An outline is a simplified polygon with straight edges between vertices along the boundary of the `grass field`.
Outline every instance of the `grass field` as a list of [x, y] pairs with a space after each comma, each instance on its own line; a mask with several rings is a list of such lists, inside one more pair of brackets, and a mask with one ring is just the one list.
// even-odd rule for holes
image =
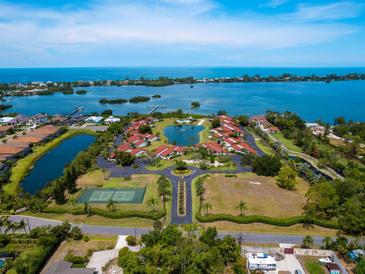
[[327, 272], [323, 266], [318, 262], [318, 258], [314, 257], [306, 256], [301, 256], [300, 258], [300, 262], [301, 262], [303, 267], [306, 272], [306, 273], [315, 274], [323, 274], [327, 273]]
[[89, 130], [68, 130], [67, 132], [45, 144], [33, 147], [33, 152], [25, 157], [17, 161], [11, 172], [12, 172], [9, 183], [3, 186], [3, 189], [6, 193], [11, 194], [15, 193], [22, 179], [27, 175], [29, 171], [33, 166], [35, 162], [39, 159], [48, 151], [52, 149], [58, 145], [64, 140], [72, 137], [79, 134], [94, 134], [96, 133]]
[[297, 146], [295, 146], [291, 140], [285, 138], [281, 132], [273, 134], [272, 135], [273, 137], [279, 141], [287, 148], [292, 151], [297, 152], [303, 152], [301, 148]]
[[238, 174], [237, 177], [226, 177], [221, 174], [213, 174], [205, 180], [205, 186], [206, 190], [205, 197], [206, 201], [211, 203], [213, 208], [209, 211], [213, 214], [226, 213], [224, 214], [239, 215], [239, 210], [235, 209], [241, 200], [247, 203], [248, 210], [244, 213], [247, 215], [260, 215], [274, 217], [288, 217], [302, 215], [302, 209], [305, 204], [305, 198], [304, 196], [308, 189], [307, 183], [303, 180], [298, 178], [297, 190], [293, 191], [286, 190], [278, 187], [275, 178], [270, 177], [258, 176], [252, 173], [246, 173], [244, 174]]

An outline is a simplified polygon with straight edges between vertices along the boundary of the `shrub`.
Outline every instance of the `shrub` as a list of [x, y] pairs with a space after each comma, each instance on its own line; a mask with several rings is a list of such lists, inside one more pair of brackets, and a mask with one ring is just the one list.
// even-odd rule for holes
[[80, 228], [75, 226], [75, 227], [72, 228], [70, 232], [70, 235], [69, 236], [73, 239], [78, 241], [82, 239], [83, 237], [83, 236], [82, 232]]
[[130, 235], [126, 237], [126, 241], [129, 246], [136, 246], [137, 244], [137, 238], [131, 235]]

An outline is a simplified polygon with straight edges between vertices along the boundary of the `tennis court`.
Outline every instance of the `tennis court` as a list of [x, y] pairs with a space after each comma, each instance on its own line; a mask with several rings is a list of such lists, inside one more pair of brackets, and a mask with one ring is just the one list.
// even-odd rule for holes
[[110, 200], [119, 203], [142, 203], [145, 192], [145, 188], [124, 188], [112, 189], [92, 188], [88, 188], [83, 191], [78, 200], [78, 203], [106, 203]]

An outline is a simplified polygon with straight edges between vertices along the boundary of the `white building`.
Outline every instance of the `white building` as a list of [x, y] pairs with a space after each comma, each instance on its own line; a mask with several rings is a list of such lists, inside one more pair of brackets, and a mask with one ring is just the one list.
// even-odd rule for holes
[[103, 117], [99, 116], [91, 116], [87, 118], [86, 117], [85, 122], [91, 123], [95, 123], [95, 124], [99, 123], [102, 119], [103, 121]]
[[120, 118], [112, 117], [114, 116], [109, 116], [104, 122], [109, 125], [110, 124], [120, 122]]
[[275, 259], [271, 256], [265, 253], [247, 253], [246, 256], [248, 263], [248, 268], [251, 270], [258, 270], [271, 271], [276, 270], [277, 266]]

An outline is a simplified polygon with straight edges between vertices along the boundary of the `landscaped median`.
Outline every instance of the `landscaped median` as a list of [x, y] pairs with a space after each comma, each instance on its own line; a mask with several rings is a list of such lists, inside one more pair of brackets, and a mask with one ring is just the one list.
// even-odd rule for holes
[[23, 178], [27, 175], [29, 171], [37, 160], [41, 158], [44, 154], [58, 145], [63, 141], [76, 135], [83, 134], [97, 134], [94, 132], [89, 130], [83, 129], [79, 129], [75, 130], [68, 130], [63, 134], [50, 141], [45, 144], [37, 145], [32, 148], [33, 152], [25, 157], [17, 161], [14, 167], [12, 168], [11, 173], [10, 182], [3, 186], [3, 191], [8, 194], [14, 194], [17, 190], [19, 185]]
[[[223, 221], [227, 221], [236, 223], [241, 224], [262, 223], [270, 225], [285, 227], [291, 226], [297, 224], [304, 224], [307, 222], [303, 216], [297, 216], [285, 218], [278, 218], [256, 215], [252, 215], [248, 216], [242, 215], [235, 216], [226, 214], [210, 214], [204, 216], [198, 213], [195, 218], [200, 222], [207, 223], [212, 222]], [[326, 228], [333, 229], [338, 229], [339, 227], [337, 223], [326, 221], [325, 220], [312, 219], [311, 224]]]

